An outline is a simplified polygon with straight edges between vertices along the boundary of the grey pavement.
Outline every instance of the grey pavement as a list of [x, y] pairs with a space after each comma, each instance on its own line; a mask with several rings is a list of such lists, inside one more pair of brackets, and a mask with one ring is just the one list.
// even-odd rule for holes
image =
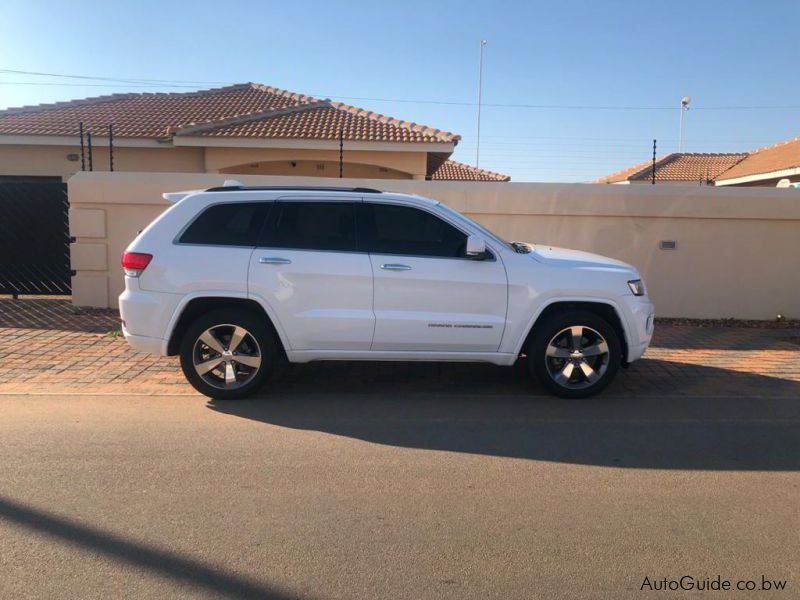
[[[185, 395], [141, 396], [0, 395], [0, 598], [630, 598], [667, 597], [796, 598], [800, 593], [800, 395], [689, 396], [610, 394], [589, 401], [565, 402], [535, 394], [456, 391], [436, 393], [393, 391], [374, 384], [344, 393], [279, 389], [254, 400], [220, 403]], [[786, 591], [703, 594], [640, 592], [643, 581], [686, 575], [737, 580], [788, 579]]]

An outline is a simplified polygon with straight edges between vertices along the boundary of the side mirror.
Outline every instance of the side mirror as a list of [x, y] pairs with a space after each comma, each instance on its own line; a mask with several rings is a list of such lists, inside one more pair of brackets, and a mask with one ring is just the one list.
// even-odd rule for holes
[[465, 253], [466, 257], [476, 260], [482, 260], [485, 258], [486, 250], [486, 245], [484, 240], [479, 235], [469, 235], [467, 239]]

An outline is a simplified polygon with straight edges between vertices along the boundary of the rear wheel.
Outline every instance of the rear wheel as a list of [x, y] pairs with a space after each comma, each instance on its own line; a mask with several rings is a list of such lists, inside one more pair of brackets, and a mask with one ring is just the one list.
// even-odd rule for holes
[[582, 398], [594, 395], [606, 387], [615, 376], [620, 366], [621, 350], [618, 335], [612, 326], [600, 316], [588, 311], [572, 310], [555, 314], [537, 327], [528, 349], [528, 363], [530, 371], [546, 389], [562, 398]]
[[201, 316], [190, 325], [182, 340], [180, 351], [181, 367], [189, 383], [202, 394], [217, 399], [234, 399], [247, 397], [258, 390], [273, 367], [276, 359], [276, 346], [273, 333], [263, 320], [248, 312], [232, 309], [218, 309]]

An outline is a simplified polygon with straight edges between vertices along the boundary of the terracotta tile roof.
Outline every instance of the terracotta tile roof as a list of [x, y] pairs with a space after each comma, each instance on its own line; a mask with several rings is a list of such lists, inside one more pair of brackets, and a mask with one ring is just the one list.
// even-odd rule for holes
[[452, 160], [446, 160], [439, 168], [435, 170], [431, 176], [431, 180], [468, 181], [505, 182], [510, 181], [510, 176], [482, 169]]
[[409, 142], [425, 142], [432, 143], [453, 141], [453, 135], [440, 130], [393, 118], [335, 102], [322, 101], [303, 106], [277, 110], [245, 116], [230, 123], [214, 123], [177, 130], [176, 135], [196, 135], [212, 137], [287, 138], [339, 140], [341, 128], [344, 140], [357, 141]]
[[774, 145], [751, 152], [746, 158], [728, 170], [718, 179], [722, 180], [767, 173], [788, 169], [800, 167], [800, 136]]
[[[656, 182], [687, 182], [696, 183], [716, 180], [723, 172], [727, 178], [729, 170], [747, 157], [748, 153], [670, 153], [656, 160]], [[652, 176], [652, 161], [648, 161], [596, 180], [595, 183], [617, 183], [627, 181], [650, 181]]]
[[[270, 137], [316, 139], [338, 139], [338, 123], [344, 114], [347, 139], [365, 141], [457, 143], [461, 137], [448, 132], [389, 117], [328, 100], [322, 100], [259, 84], [247, 83], [209, 90], [186, 93], [143, 93], [117, 94], [53, 104], [10, 109], [0, 111], [0, 135], [78, 135], [78, 123], [82, 121], [87, 131], [104, 135], [109, 123], [113, 123], [115, 136], [141, 138], [170, 138], [173, 134], [230, 137]], [[335, 137], [330, 134], [332, 126], [336, 131]]]
[[[646, 169], [649, 170], [652, 166], [652, 161], [647, 161], [616, 172], [604, 177], [594, 180], [593, 183], [603, 183], [610, 184], [628, 181], [632, 176], [637, 174]], [[661, 157], [657, 162], [664, 159], [666, 157]]]

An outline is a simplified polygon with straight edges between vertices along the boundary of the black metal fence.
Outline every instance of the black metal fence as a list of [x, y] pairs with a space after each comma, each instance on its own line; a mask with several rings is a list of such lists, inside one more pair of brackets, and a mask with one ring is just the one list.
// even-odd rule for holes
[[68, 212], [69, 208], [66, 185], [59, 180], [12, 179], [2, 178], [0, 182], [0, 294], [66, 295], [71, 293]]

